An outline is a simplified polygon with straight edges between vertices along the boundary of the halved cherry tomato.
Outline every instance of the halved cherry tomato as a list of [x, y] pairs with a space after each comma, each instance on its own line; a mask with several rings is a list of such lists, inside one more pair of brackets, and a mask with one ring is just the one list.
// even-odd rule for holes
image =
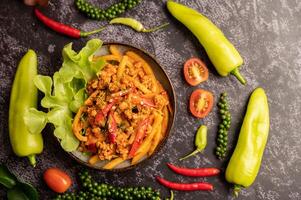
[[200, 89], [197, 89], [191, 94], [190, 99], [190, 110], [191, 112], [195, 117], [202, 118], [206, 117], [212, 109], [214, 99], [212, 93], [208, 91]]
[[187, 60], [184, 65], [184, 75], [187, 82], [189, 84], [192, 86], [195, 86], [202, 82], [206, 81], [208, 78], [208, 70], [204, 62], [197, 58], [192, 58], [188, 60]]
[[48, 187], [54, 191], [55, 192], [59, 193], [63, 193], [71, 186], [72, 182], [72, 181], [68, 174], [57, 168], [50, 168], [46, 170], [43, 175], [43, 178]]

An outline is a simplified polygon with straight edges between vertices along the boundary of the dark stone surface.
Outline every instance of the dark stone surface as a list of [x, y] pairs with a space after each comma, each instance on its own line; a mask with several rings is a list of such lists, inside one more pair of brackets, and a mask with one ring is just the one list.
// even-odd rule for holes
[[[218, 161], [214, 155], [216, 132], [219, 121], [216, 106], [207, 118], [201, 121], [194, 118], [187, 112], [187, 101], [190, 94], [195, 88], [188, 86], [182, 78], [182, 65], [185, 60], [193, 56], [200, 57], [209, 65], [210, 77], [208, 81], [198, 87], [214, 92], [216, 101], [219, 94], [224, 91], [229, 92], [230, 106], [233, 118], [233, 124], [230, 130], [230, 149], [233, 150], [245, 110], [248, 97], [253, 89], [260, 86], [265, 89], [269, 98], [271, 126], [269, 139], [259, 174], [254, 184], [248, 189], [242, 191], [239, 199], [266, 199], [270, 200], [279, 199], [301, 199], [301, 147], [300, 143], [301, 117], [301, 2], [297, 0], [252, 1], [236, 0], [210, 0], [194, 1], [182, 0], [181, 2], [201, 11], [218, 25], [239, 50], [245, 62], [241, 69], [248, 82], [247, 86], [242, 86], [234, 77], [222, 78], [217, 75], [201, 46], [188, 30], [173, 19], [166, 11], [164, 1], [155, 0], [145, 1], [140, 6], [125, 14], [140, 20], [148, 27], [168, 21], [172, 24], [165, 30], [149, 34], [137, 33], [130, 29], [120, 26], [109, 26], [106, 31], [92, 36], [107, 41], [117, 41], [129, 43], [142, 48], [155, 55], [167, 71], [177, 92], [178, 104], [178, 111], [174, 129], [164, 148], [154, 157], [138, 168], [122, 173], [105, 173], [94, 170], [90, 170], [94, 178], [100, 181], [120, 186], [131, 185], [145, 185], [152, 186], [160, 190], [163, 196], [168, 196], [168, 190], [158, 185], [154, 179], [154, 175], [159, 175], [174, 181], [180, 181], [184, 182], [205, 180], [214, 184], [215, 188], [214, 192], [175, 192], [176, 199], [233, 199], [229, 191], [230, 185], [225, 182], [223, 174], [218, 177], [208, 178], [185, 178], [170, 172], [165, 165], [166, 162], [192, 167], [201, 167], [212, 166], [221, 167], [224, 171], [227, 161]], [[21, 1], [13, 0], [1, 0], [0, 5], [0, 81], [0, 161], [7, 164], [9, 168], [21, 178], [34, 184], [38, 189], [41, 195], [41, 199], [49, 199], [55, 195], [45, 185], [42, 180], [42, 172], [49, 167], [56, 166], [66, 170], [75, 181], [75, 172], [83, 168], [70, 158], [60, 147], [53, 136], [50, 127], [43, 131], [45, 146], [44, 153], [38, 156], [38, 166], [34, 169], [29, 166], [26, 159], [15, 157], [9, 144], [8, 131], [8, 110], [11, 85], [18, 61], [29, 47], [37, 51], [39, 58], [39, 70], [41, 74], [52, 75], [59, 67], [61, 63], [61, 49], [66, 43], [73, 42], [77, 49], [83, 46], [88, 39], [73, 40], [57, 34], [38, 22], [33, 15], [32, 8], [24, 6]], [[90, 30], [106, 23], [89, 20], [76, 11], [71, 0], [67, 1], [60, 0], [51, 2], [50, 6], [44, 12], [51, 17], [84, 30]], [[176, 159], [192, 150], [195, 131], [202, 122], [209, 127], [208, 146], [204, 153], [186, 161], [180, 162]], [[1, 186], [0, 193], [0, 199], [5, 198], [5, 193]], [[99, 1], [93, 0], [96, 4], [103, 5]], [[115, 1], [111, 0], [104, 4], [109, 4]]]

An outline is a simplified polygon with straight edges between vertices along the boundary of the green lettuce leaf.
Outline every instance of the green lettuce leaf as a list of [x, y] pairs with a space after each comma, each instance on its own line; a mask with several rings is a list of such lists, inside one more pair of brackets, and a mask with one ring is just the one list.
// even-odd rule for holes
[[77, 112], [79, 108], [80, 108], [82, 104], [83, 106], [84, 100], [85, 100], [87, 96], [85, 90], [85, 88], [80, 89], [76, 94], [75, 94], [73, 99], [70, 103], [69, 105], [69, 109], [73, 112]]
[[48, 95], [50, 95], [52, 90], [52, 81], [51, 77], [47, 76], [38, 75], [33, 79], [35, 80], [33, 80], [36, 87], [42, 92]]
[[33, 134], [41, 133], [45, 126], [46, 126], [47, 122], [47, 114], [34, 108], [30, 108], [24, 113], [24, 117], [23, 117], [25, 125], [26, 124], [31, 124], [31, 126], [27, 126], [28, 131]]
[[83, 104], [87, 96], [85, 90], [87, 82], [94, 78], [101, 69], [105, 66], [105, 62], [103, 60], [93, 61], [92, 57], [97, 50], [101, 47], [102, 41], [98, 39], [89, 40], [84, 48], [78, 53], [72, 49], [72, 43], [68, 44], [64, 47], [62, 52], [63, 58], [63, 64], [59, 71], [54, 73], [53, 77], [37, 75], [34, 80], [35, 85], [44, 95], [41, 101], [41, 106], [49, 110], [47, 113], [37, 110], [33, 108], [29, 109], [24, 118], [25, 123], [29, 131], [33, 134], [41, 132], [47, 123], [51, 123], [55, 127], [54, 134], [59, 140], [63, 149], [68, 152], [76, 150], [79, 144], [79, 142], [72, 132], [72, 122], [74, 115]]

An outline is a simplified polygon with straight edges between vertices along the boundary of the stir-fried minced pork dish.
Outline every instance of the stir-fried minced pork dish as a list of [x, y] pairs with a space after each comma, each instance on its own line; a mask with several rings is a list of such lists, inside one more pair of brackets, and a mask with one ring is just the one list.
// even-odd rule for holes
[[107, 63], [103, 69], [98, 74], [97, 78], [90, 81], [87, 85], [86, 89], [88, 97], [75, 116], [72, 127], [75, 135], [80, 142], [79, 150], [83, 152], [89, 152], [91, 155], [89, 163], [94, 164], [98, 161], [106, 160], [109, 161], [103, 168], [111, 169], [127, 159], [131, 159], [132, 164], [139, 162], [143, 157], [151, 155], [160, 142], [164, 137], [167, 127], [170, 107], [167, 93], [155, 77], [149, 65], [136, 53], [129, 51], [122, 55], [114, 45], [109, 47], [112, 54], [103, 56], [94, 57], [94, 59], [104, 59]]

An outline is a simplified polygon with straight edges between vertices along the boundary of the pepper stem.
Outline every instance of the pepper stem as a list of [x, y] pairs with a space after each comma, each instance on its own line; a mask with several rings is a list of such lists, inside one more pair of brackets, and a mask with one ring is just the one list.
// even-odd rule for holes
[[82, 37], [86, 37], [92, 34], [94, 34], [100, 32], [106, 28], [107, 27], [101, 27], [101, 28], [88, 32], [82, 32], [81, 30], [80, 35]]
[[179, 159], [181, 161], [195, 155], [196, 154], [202, 151], [199, 149], [197, 149], [195, 150], [191, 153], [187, 155], [186, 156]]
[[170, 190], [170, 196], [169, 200], [174, 200], [174, 194], [172, 190]]
[[33, 154], [28, 156], [27, 156], [31, 165], [34, 167], [36, 166], [36, 161], [35, 154]]
[[167, 23], [165, 23], [159, 26], [155, 27], [151, 29], [142, 29], [142, 32], [153, 32], [158, 30], [164, 28], [169, 25], [168, 21]]
[[235, 68], [235, 69], [231, 71], [232, 76], [233, 74], [244, 86], [246, 84], [246, 80], [244, 78], [240, 73], [238, 69], [239, 68]]
[[233, 189], [233, 193], [235, 197], [238, 197], [240, 190], [241, 190], [241, 186], [235, 184]]

